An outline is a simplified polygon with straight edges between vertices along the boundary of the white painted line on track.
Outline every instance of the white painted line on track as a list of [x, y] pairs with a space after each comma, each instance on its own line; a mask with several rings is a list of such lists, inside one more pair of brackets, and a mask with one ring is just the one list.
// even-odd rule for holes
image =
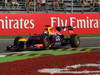
[[0, 55], [5, 55], [15, 53], [26, 53], [35, 52], [33, 51], [23, 51], [21, 52], [12, 52], [0, 53]]
[[[92, 70], [88, 70], [85, 68], [90, 67], [91, 68], [93, 67], [93, 68], [98, 68], [99, 69], [100, 68], [100, 64], [92, 64], [91, 62], [90, 64], [74, 64], [74, 65], [66, 66], [65, 68], [43, 68], [43, 69], [39, 69], [38, 72], [40, 72], [40, 73], [50, 73], [50, 74], [54, 74], [57, 73], [57, 74], [69, 74], [70, 73], [70, 74], [89, 74], [89, 73], [96, 73], [100, 75], [100, 70], [94, 70], [93, 72]], [[78, 68], [81, 68], [84, 67], [84, 70], [80, 70], [79, 71], [77, 70]], [[73, 68], [74, 70], [72, 70]], [[76, 69], [76, 70], [75, 69]]]
[[0, 55], [0, 57], [6, 57], [6, 55]]

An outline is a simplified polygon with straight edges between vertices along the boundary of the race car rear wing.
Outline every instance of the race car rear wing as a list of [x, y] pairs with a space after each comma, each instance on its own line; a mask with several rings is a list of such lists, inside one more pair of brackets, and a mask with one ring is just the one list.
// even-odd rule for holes
[[57, 32], [58, 31], [61, 31], [65, 28], [69, 30], [73, 30], [73, 27], [71, 26], [60, 26], [56, 27]]

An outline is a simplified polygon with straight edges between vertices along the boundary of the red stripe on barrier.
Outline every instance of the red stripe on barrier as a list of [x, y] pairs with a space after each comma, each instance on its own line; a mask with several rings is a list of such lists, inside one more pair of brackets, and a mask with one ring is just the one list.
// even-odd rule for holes
[[[52, 14], [48, 13], [33, 13], [35, 14], [27, 13], [0, 13], [0, 35], [31, 35], [37, 33], [35, 34], [39, 34], [45, 31], [44, 30], [45, 25], [51, 25], [54, 29], [57, 26], [68, 26], [70, 25], [74, 27], [74, 33], [77, 34], [99, 34], [100, 32], [100, 15], [99, 13], [83, 14], [77, 14], [79, 13], [73, 14], [69, 14], [61, 13], [59, 14], [55, 13], [57, 14], [51, 13]], [[69, 31], [65, 29], [64, 30], [62, 33], [65, 34], [69, 34]]]

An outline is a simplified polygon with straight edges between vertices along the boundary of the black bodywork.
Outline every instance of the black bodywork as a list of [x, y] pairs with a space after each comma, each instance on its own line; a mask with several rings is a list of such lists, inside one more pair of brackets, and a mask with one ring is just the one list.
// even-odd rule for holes
[[[62, 34], [58, 35], [60, 34], [52, 35], [45, 34], [41, 34], [39, 35], [34, 35], [27, 37], [16, 37], [14, 40], [14, 41], [13, 45], [7, 46], [7, 51], [12, 51], [27, 50], [32, 50], [43, 49], [58, 48], [64, 47], [68, 45], [69, 44], [72, 48], [76, 48], [79, 47], [80, 43], [80, 38], [77, 34], [73, 34], [66, 36], [65, 36]], [[57, 27], [57, 30], [60, 31], [61, 29], [61, 27]], [[22, 38], [27, 39], [25, 41], [20, 39], [24, 39]], [[72, 30], [72, 28], [68, 28], [71, 30]]]

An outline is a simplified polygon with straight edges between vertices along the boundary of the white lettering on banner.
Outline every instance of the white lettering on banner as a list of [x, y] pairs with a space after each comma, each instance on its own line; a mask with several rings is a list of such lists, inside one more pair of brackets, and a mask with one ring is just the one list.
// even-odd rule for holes
[[59, 17], [51, 17], [51, 24], [52, 28], [56, 23], [58, 27], [59, 26], [67, 26], [68, 22], [67, 18], [66, 20], [64, 20]]
[[[57, 26], [69, 26], [70, 25], [74, 27], [72, 28], [77, 28], [78, 29], [82, 28], [85, 29], [90, 28], [88, 29], [94, 28], [98, 28], [96, 29], [100, 28], [100, 19], [93, 18], [87, 17], [89, 16], [85, 17], [82, 17], [78, 18], [74, 16], [75, 17], [70, 16], [69, 18], [63, 19], [60, 17], [50, 17], [51, 25], [52, 27]], [[7, 16], [6, 16], [2, 18], [0, 16], [0, 29], [34, 29], [35, 25], [35, 23], [34, 19], [30, 19], [20, 18], [19, 19], [15, 18], [11, 18]], [[66, 28], [63, 30], [66, 31]], [[44, 22], [44, 24], [43, 27], [45, 24]]]
[[4, 19], [0, 19], [0, 25], [1, 23], [0, 29], [33, 29], [35, 27], [34, 20], [32, 19], [24, 19], [22, 18], [18, 19], [14, 19], [8, 18], [7, 15]]
[[[55, 25], [56, 21], [54, 21], [58, 18], [54, 17], [51, 17], [51, 26], [53, 27]], [[59, 24], [58, 23], [58, 25], [59, 25]]]
[[63, 19], [59, 17], [51, 17], [51, 24], [52, 28], [54, 26], [68, 26], [69, 25], [74, 27], [72, 28], [84, 28], [82, 29], [89, 28], [100, 28], [100, 19], [92, 19], [88, 17], [86, 17], [78, 19], [75, 17], [69, 17], [69, 19]]
[[75, 28], [76, 28], [74, 25], [76, 18], [74, 17], [70, 17], [70, 25]]
[[[67, 74], [90, 74], [88, 73], [96, 74], [100, 74], [100, 69], [100, 64], [76, 64], [74, 65], [67, 66], [64, 68], [47, 68], [39, 69], [38, 72], [43, 73], [47, 73], [54, 74], [56, 73], [61, 74], [59, 73], [64, 74], [62, 73]], [[99, 70], [88, 70], [85, 68], [90, 68], [88, 67], [93, 68], [91, 67], [96, 68], [98, 68]], [[78, 71], [79, 70], [74, 70], [80, 68], [83, 67], [84, 69], [85, 70], [80, 70]], [[71, 69], [75, 69], [73, 70]]]

